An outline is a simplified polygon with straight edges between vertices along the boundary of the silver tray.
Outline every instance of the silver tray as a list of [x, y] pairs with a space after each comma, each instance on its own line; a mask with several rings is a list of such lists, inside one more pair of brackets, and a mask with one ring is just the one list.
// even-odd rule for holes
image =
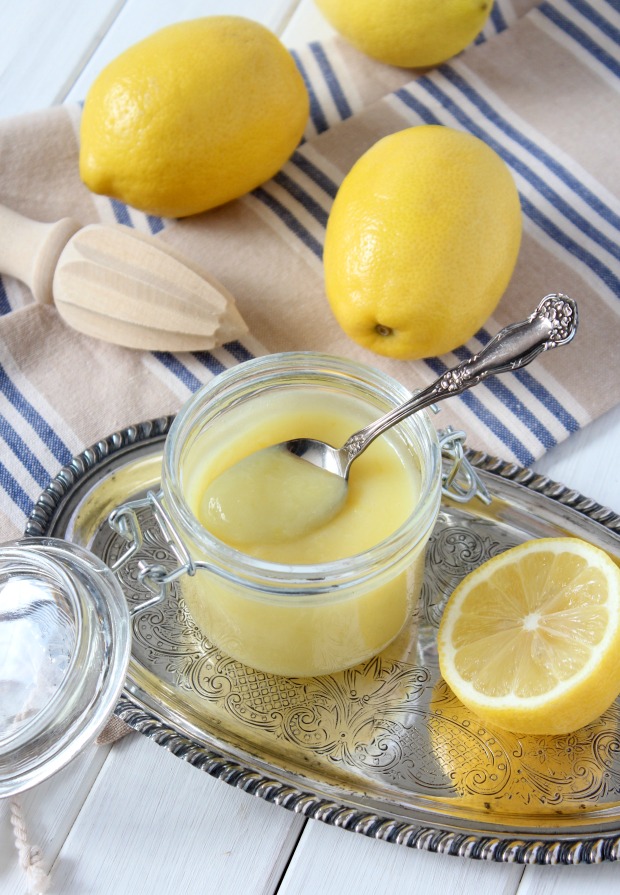
[[[518, 736], [488, 729], [454, 698], [437, 673], [436, 632], [444, 601], [461, 577], [490, 556], [533, 536], [579, 535], [620, 557], [620, 516], [573, 491], [523, 468], [471, 450], [467, 456], [480, 473], [493, 499], [489, 507], [476, 500], [466, 505], [444, 501], [429, 547], [420, 611], [414, 625], [378, 657], [346, 672], [314, 679], [284, 679], [250, 669], [223, 654], [197, 631], [174, 586], [167, 601], [134, 619], [132, 656], [124, 692], [115, 712], [127, 724], [203, 771], [261, 798], [332, 825], [418, 849], [503, 862], [536, 863], [591, 863], [620, 858], [620, 700], [594, 723], [566, 737]], [[108, 563], [114, 563], [124, 545], [106, 524], [112, 508], [158, 486], [164, 438], [173, 418], [165, 417], [114, 433], [73, 459], [42, 493], [27, 522], [26, 535], [63, 537], [87, 547]], [[174, 564], [157, 526], [144, 516], [145, 550], [121, 572], [121, 582], [130, 606], [145, 596], [137, 580], [137, 562], [143, 558]]]

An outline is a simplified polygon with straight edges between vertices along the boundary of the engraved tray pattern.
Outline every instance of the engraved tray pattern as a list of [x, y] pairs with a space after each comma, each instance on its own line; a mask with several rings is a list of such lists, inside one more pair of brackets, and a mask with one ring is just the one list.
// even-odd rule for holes
[[[132, 656], [125, 691], [115, 712], [128, 724], [199, 768], [253, 794], [316, 819], [377, 838], [427, 850], [498, 861], [529, 863], [590, 863], [620, 858], [620, 700], [595, 722], [569, 736], [518, 736], [488, 729], [453, 696], [438, 674], [435, 635], [444, 602], [459, 579], [485, 559], [529, 537], [575, 533], [620, 556], [620, 516], [577, 493], [534, 472], [470, 450], [467, 458], [478, 468], [494, 500], [488, 508], [476, 501], [465, 506], [445, 501], [428, 549], [425, 580], [418, 616], [411, 628], [378, 657], [339, 674], [309, 679], [283, 679], [245, 667], [221, 652], [196, 629], [174, 585], [165, 602], [134, 618]], [[40, 497], [28, 520], [26, 535], [64, 537], [85, 545], [111, 564], [125, 545], [105, 524], [111, 508], [157, 486], [163, 441], [173, 418], [165, 417], [117, 432], [80, 454], [63, 468]], [[173, 563], [158, 527], [143, 513], [144, 548], [120, 574], [130, 606], [146, 596], [137, 579], [137, 562], [147, 557], [164, 565]]]

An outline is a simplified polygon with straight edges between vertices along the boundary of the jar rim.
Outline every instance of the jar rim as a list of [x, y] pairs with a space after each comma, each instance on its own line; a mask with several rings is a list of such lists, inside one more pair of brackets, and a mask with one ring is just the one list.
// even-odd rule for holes
[[[193, 539], [207, 555], [210, 570], [259, 591], [263, 590], [273, 596], [274, 580], [288, 588], [294, 586], [300, 595], [334, 590], [351, 580], [364, 581], [363, 571], [372, 578], [379, 566], [384, 569], [397, 562], [403, 552], [427, 536], [429, 527], [434, 524], [441, 493], [441, 455], [437, 434], [424, 410], [398, 424], [409, 428], [418, 437], [425, 451], [420, 495], [410, 515], [394, 532], [362, 553], [318, 564], [286, 564], [258, 559], [222, 542], [204, 528], [192, 512], [184, 496], [180, 478], [180, 461], [184, 444], [192, 428], [201, 418], [205, 420], [215, 404], [238, 397], [250, 372], [253, 383], [271, 381], [286, 372], [298, 380], [305, 374], [319, 373], [332, 382], [349, 380], [384, 402], [386, 411], [409, 399], [412, 393], [393, 377], [377, 368], [353, 360], [313, 351], [273, 353], [246, 361], [224, 371], [198, 390], [179, 411], [166, 438], [162, 472], [162, 487], [164, 498], [180, 523], [184, 534]], [[384, 411], [378, 408], [378, 416]]]

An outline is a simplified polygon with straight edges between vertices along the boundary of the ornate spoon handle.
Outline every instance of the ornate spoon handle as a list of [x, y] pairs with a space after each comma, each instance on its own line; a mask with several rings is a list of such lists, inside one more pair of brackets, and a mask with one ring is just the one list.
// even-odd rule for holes
[[564, 294], [549, 294], [541, 301], [535, 310], [526, 320], [505, 327], [478, 353], [445, 373], [430, 385], [418, 393], [410, 400], [351, 436], [340, 450], [347, 451], [350, 463], [377, 437], [392, 426], [414, 413], [447, 397], [460, 394], [490, 376], [524, 367], [542, 352], [568, 343], [575, 335], [578, 323], [577, 304]]

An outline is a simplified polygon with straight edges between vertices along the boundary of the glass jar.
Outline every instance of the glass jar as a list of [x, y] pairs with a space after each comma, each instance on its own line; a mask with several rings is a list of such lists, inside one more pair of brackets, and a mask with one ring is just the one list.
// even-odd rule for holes
[[366, 408], [369, 422], [410, 398], [410, 393], [394, 379], [377, 370], [352, 361], [315, 353], [299, 352], [260, 357], [226, 371], [197, 392], [178, 413], [165, 444], [162, 477], [162, 500], [175, 534], [191, 558], [192, 573], [179, 578], [182, 596], [197, 626], [226, 653], [255, 669], [287, 676], [313, 676], [335, 672], [364, 661], [387, 646], [411, 619], [422, 585], [425, 548], [437, 516], [441, 493], [441, 455], [436, 433], [425, 412], [414, 414], [381, 438], [392, 438], [403, 459], [419, 477], [419, 495], [404, 522], [379, 542], [357, 554], [319, 564], [295, 564], [261, 560], [221, 542], [202, 526], [191, 508], [191, 486], [197, 455], [249, 414], [261, 412], [266, 397], [270, 402], [284, 396], [320, 395], [327, 403], [342, 395]]

